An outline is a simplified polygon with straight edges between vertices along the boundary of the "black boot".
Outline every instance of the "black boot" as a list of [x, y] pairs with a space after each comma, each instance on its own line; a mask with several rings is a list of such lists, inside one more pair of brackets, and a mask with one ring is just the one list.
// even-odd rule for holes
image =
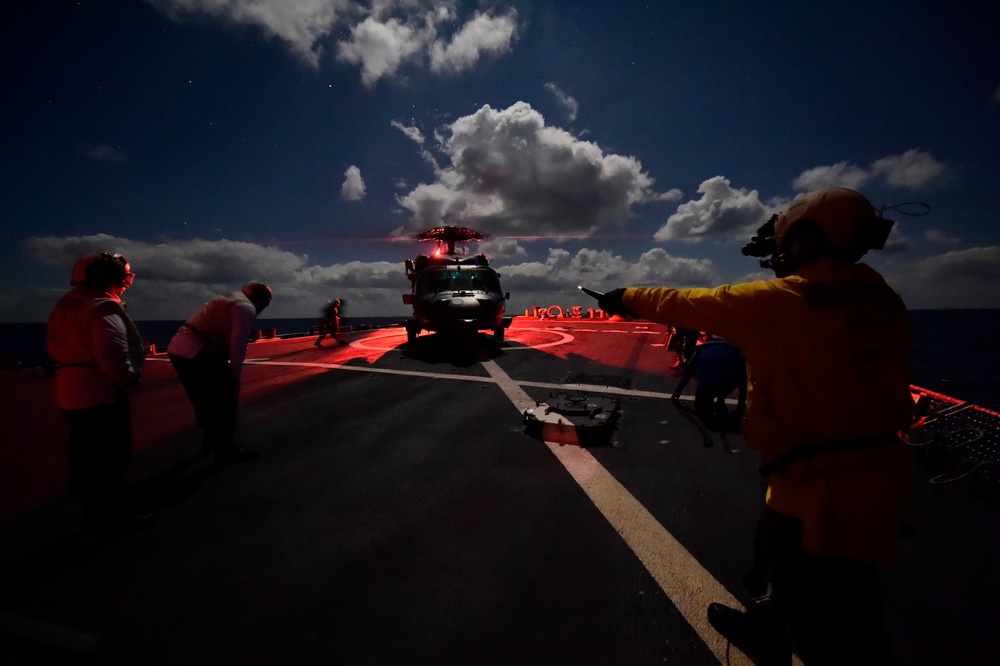
[[769, 602], [753, 603], [746, 613], [718, 603], [709, 604], [707, 615], [710, 624], [725, 638], [742, 652], [757, 666], [790, 666], [792, 654], [790, 642], [783, 626]]

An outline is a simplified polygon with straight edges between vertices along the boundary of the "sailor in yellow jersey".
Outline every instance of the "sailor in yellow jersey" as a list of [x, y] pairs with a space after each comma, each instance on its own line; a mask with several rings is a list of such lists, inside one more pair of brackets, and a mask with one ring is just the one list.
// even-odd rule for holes
[[777, 278], [712, 288], [633, 288], [610, 291], [600, 299], [601, 309], [721, 335], [741, 348], [748, 362], [749, 384], [743, 431], [746, 443], [761, 453], [768, 491], [756, 543], [769, 581], [769, 601], [744, 613], [713, 603], [708, 612], [711, 624], [758, 664], [788, 664], [792, 648], [806, 664], [892, 664], [891, 650], [881, 622], [878, 566], [895, 558], [897, 536], [912, 479], [911, 460], [896, 432], [908, 427], [914, 406], [909, 391], [909, 338], [907, 313], [903, 301], [875, 270], [858, 262], [868, 249], [882, 249], [893, 222], [882, 218], [864, 196], [850, 189], [836, 188], [806, 194], [763, 226], [743, 253], [771, 257], [760, 264], [775, 271]]

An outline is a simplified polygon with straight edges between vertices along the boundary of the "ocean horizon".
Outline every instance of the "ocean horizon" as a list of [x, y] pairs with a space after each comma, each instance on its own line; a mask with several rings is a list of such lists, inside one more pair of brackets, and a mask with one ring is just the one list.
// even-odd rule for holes
[[[911, 310], [912, 333], [911, 340], [911, 384], [996, 411], [1000, 410], [1000, 345], [997, 341], [1000, 324], [1000, 309], [981, 309], [977, 310]], [[32, 367], [47, 364], [49, 359], [45, 351], [45, 322], [0, 323], [0, 368]], [[320, 322], [317, 317], [305, 318], [264, 318], [257, 320], [255, 328], [264, 331], [274, 330], [278, 336], [314, 334]], [[162, 352], [183, 320], [153, 320], [135, 322], [145, 340]], [[346, 317], [344, 325], [373, 328], [391, 326], [405, 321], [406, 317]]]

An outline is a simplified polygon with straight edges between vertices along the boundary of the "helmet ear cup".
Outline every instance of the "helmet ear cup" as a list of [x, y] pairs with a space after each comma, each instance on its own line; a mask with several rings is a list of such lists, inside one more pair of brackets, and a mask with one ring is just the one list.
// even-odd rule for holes
[[789, 231], [781, 248], [792, 258], [797, 266], [803, 266], [827, 254], [829, 249], [823, 232], [819, 224], [812, 220], [807, 219], [798, 221]]
[[883, 250], [895, 221], [879, 217], [865, 219], [859, 229], [859, 244], [866, 249]]

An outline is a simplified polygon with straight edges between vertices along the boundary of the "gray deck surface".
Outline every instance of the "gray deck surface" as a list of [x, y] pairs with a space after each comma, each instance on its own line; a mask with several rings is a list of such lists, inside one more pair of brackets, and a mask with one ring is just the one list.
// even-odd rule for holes
[[[139, 497], [157, 516], [150, 528], [108, 541], [77, 535], [78, 503], [66, 494], [65, 427], [52, 402], [52, 381], [37, 369], [0, 374], [3, 416], [0, 631], [36, 635], [37, 643], [0, 642], [0, 663], [39, 664], [712, 664], [726, 661], [725, 644], [703, 621], [705, 601], [749, 598], [740, 579], [750, 563], [752, 535], [763, 489], [757, 458], [738, 435], [707, 431], [668, 399], [677, 381], [663, 327], [639, 322], [516, 319], [506, 341], [465, 348], [428, 335], [407, 346], [402, 328], [348, 334], [349, 346], [316, 348], [311, 337], [252, 343], [241, 396], [239, 442], [262, 453], [258, 460], [214, 473], [197, 454], [199, 438], [189, 405], [165, 356], [150, 358], [141, 390], [133, 395], [136, 450], [132, 473]], [[1000, 533], [997, 502], [960, 486], [932, 487], [919, 467], [900, 562], [884, 570], [886, 620], [902, 665], [997, 664]], [[545, 443], [524, 433], [519, 396], [541, 401], [558, 391], [617, 396], [623, 409], [620, 424], [608, 445], [588, 448]], [[87, 662], [55, 644], [86, 647], [89, 637], [100, 643]], [[731, 663], [746, 663], [733, 649]]]

